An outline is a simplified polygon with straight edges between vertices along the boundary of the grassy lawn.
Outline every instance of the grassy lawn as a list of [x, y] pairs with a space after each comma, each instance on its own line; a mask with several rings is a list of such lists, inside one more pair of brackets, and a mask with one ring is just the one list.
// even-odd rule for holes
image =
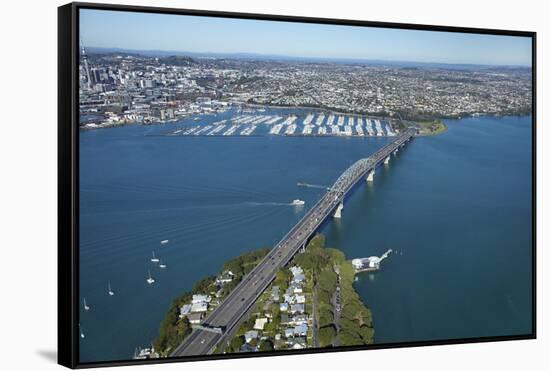
[[447, 126], [440, 120], [432, 120], [430, 121], [415, 121], [420, 127], [420, 133], [423, 135], [437, 135], [442, 133], [446, 131], [447, 130]]

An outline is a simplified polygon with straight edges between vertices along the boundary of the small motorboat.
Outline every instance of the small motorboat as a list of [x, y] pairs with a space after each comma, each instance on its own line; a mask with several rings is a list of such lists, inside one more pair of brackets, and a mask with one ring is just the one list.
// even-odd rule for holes
[[159, 261], [159, 260], [155, 255], [154, 251], [153, 250], [152, 255], [151, 262], [158, 263]]
[[148, 276], [147, 280], [146, 280], [149, 285], [150, 283], [150, 285], [154, 283], [155, 281], [152, 277], [150, 271], [148, 271]]

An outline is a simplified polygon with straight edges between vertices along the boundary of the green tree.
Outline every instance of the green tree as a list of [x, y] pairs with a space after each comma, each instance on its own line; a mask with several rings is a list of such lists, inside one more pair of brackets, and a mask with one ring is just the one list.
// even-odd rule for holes
[[323, 248], [325, 245], [325, 236], [321, 234], [318, 234], [312, 238], [308, 244], [306, 248], [307, 249], [316, 249]]
[[187, 316], [185, 316], [177, 322], [176, 330], [179, 335], [185, 336], [189, 335], [192, 331], [192, 328]]
[[242, 336], [235, 336], [230, 342], [229, 346], [228, 347], [228, 351], [234, 353], [239, 351], [241, 347], [244, 343], [244, 337]]
[[320, 289], [327, 292], [331, 294], [336, 290], [337, 280], [337, 275], [332, 270], [326, 269], [320, 272], [322, 273], [319, 276], [319, 285]]
[[345, 331], [341, 331], [338, 335], [338, 340], [339, 338], [340, 345], [344, 346], [359, 345], [363, 345], [364, 343], [361, 337], [356, 334], [357, 333], [352, 333]]
[[210, 291], [211, 287], [210, 287], [215, 281], [216, 277], [214, 276], [208, 276], [195, 283], [192, 289], [193, 294], [203, 293], [207, 293]]
[[322, 327], [328, 326], [332, 324], [333, 324], [334, 318], [332, 311], [331, 311], [325, 307], [326, 308], [321, 308], [319, 312], [319, 326]]
[[327, 325], [329, 326], [321, 327], [319, 330], [318, 335], [319, 345], [322, 347], [332, 346], [332, 342], [336, 335], [336, 330], [334, 326], [332, 325]]
[[373, 344], [374, 342], [374, 330], [372, 327], [366, 326], [362, 326], [359, 331], [359, 333], [365, 344]]
[[339, 250], [331, 248], [327, 248], [324, 250], [325, 254], [325, 255], [332, 265], [339, 265], [343, 262], [345, 261], [345, 256], [343, 252]]
[[260, 341], [259, 350], [260, 351], [271, 351], [275, 348], [273, 348], [273, 343], [268, 339], [267, 339]]

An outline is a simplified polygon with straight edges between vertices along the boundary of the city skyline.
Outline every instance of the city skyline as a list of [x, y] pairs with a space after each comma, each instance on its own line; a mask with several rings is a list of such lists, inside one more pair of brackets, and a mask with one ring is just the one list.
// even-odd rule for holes
[[[159, 14], [121, 12], [100, 10], [81, 10], [80, 36], [86, 48], [99, 48], [141, 51], [158, 51], [201, 54], [248, 54], [287, 58], [376, 60], [392, 62], [400, 62], [518, 66], [531, 67], [531, 39], [527, 37], [457, 33], [433, 31], [391, 29], [357, 26], [328, 25], [275, 21], [254, 20]], [[231, 39], [220, 36], [231, 35]]]

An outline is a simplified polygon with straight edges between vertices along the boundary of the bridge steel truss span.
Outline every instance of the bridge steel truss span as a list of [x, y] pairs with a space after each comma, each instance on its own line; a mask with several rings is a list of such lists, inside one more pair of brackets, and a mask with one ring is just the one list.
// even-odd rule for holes
[[414, 129], [409, 129], [402, 134], [398, 136], [391, 142], [386, 145], [369, 157], [358, 160], [341, 174], [329, 191], [333, 191], [340, 197], [345, 196], [354, 185], [363, 177], [376, 168], [379, 164], [385, 160], [393, 153], [412, 138], [417, 130]]
[[288, 232], [272, 250], [253, 268], [229, 294], [207, 317], [201, 326], [195, 327], [192, 333], [177, 347], [172, 351], [171, 356], [177, 357], [186, 356], [193, 356], [211, 353], [217, 345], [229, 339], [259, 297], [273, 280], [278, 270], [288, 264], [295, 254], [304, 249], [306, 244], [326, 219], [332, 215], [336, 208], [339, 217], [345, 197], [356, 184], [371, 173], [383, 162], [387, 163], [391, 155], [412, 138], [416, 135], [416, 130], [411, 128], [406, 130], [380, 149], [370, 156], [357, 161], [343, 172], [333, 185], [314, 206], [310, 208], [300, 220]]

